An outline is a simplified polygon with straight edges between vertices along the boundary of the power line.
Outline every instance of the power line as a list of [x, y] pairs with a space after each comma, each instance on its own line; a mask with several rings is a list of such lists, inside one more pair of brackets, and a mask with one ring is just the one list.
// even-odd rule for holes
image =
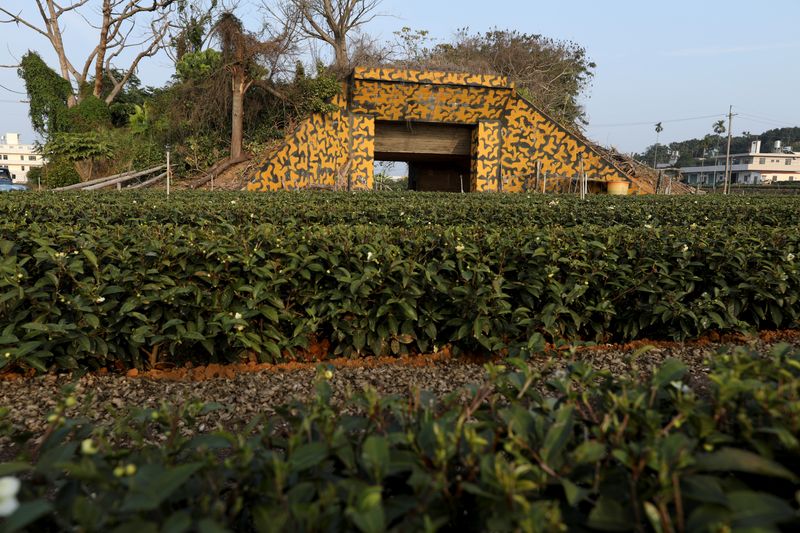
[[11, 89], [1, 84], [0, 83], [0, 88], [4, 89], [9, 92], [22, 95], [27, 95], [27, 93], [26, 92], [22, 92]]
[[744, 117], [746, 117], [751, 120], [780, 125], [783, 125], [791, 127], [796, 127], [799, 125], [788, 122], [764, 116], [747, 113], [739, 113]]
[[714, 115], [710, 115], [666, 120], [628, 123], [606, 124], [590, 124], [590, 127], [616, 127], [639, 126], [647, 126], [655, 124], [656, 122], [665, 123], [672, 123], [685, 122], [699, 120], [703, 120], [727, 116], [724, 114], [716, 114]]
[[742, 115], [741, 120], [746, 122], [759, 124], [763, 126], [778, 127], [785, 127], [787, 124], [773, 122]]

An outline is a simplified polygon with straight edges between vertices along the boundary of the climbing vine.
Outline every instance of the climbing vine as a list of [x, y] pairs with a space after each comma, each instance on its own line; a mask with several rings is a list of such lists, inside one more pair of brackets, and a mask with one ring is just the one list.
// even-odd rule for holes
[[60, 76], [48, 66], [36, 52], [28, 52], [23, 57], [18, 70], [19, 76], [24, 80], [30, 103], [29, 114], [35, 132], [48, 139], [57, 132], [67, 130], [69, 125], [68, 106], [68, 101], [72, 94], [72, 89], [69, 82]]

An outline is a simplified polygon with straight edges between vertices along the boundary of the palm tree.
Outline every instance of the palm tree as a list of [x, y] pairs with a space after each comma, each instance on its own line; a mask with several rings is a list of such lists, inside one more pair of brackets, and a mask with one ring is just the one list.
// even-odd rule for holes
[[[717, 150], [719, 150], [719, 143], [721, 139], [721, 135], [727, 131], [724, 120], [719, 120], [714, 123], [712, 127], [714, 132], [717, 136]], [[716, 170], [714, 173], [713, 191], [716, 192]]]
[[653, 167], [656, 168], [657, 166], [657, 158], [658, 154], [659, 138], [660, 134], [663, 130], [662, 123], [660, 122], [656, 124], [655, 125], [655, 130], [657, 134], [657, 136], [655, 148], [654, 163]]

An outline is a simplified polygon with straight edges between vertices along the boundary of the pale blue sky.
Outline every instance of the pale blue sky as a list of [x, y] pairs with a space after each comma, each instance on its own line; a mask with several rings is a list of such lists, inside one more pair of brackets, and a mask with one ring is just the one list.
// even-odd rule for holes
[[[613, 145], [624, 152], [639, 151], [655, 141], [654, 122], [663, 121], [662, 143], [709, 133], [716, 116], [723, 117], [731, 103], [740, 115], [734, 118], [734, 133], [757, 132], [781, 126], [800, 125], [800, 61], [800, 0], [774, 0], [767, 2], [736, 0], [675, 0], [658, 3], [642, 0], [511, 1], [385, 0], [380, 10], [388, 15], [374, 20], [367, 29], [387, 39], [402, 26], [429, 30], [436, 39], [447, 39], [456, 29], [467, 26], [476, 32], [498, 27], [574, 41], [586, 48], [591, 59], [597, 63], [596, 76], [584, 102], [591, 122], [586, 133], [600, 143]], [[0, 49], [0, 64], [10, 64], [28, 49], [40, 49], [48, 60], [53, 58], [43, 38], [21, 29], [0, 25], [3, 37]], [[13, 101], [24, 97], [0, 88], [0, 115], [3, 119], [2, 131], [20, 131], [26, 141], [33, 139], [25, 105]], [[172, 71], [169, 60], [162, 56], [142, 65], [140, 76], [146, 84], [161, 85]], [[88, 47], [90, 41], [81, 21], [73, 20], [67, 34], [68, 46], [74, 49]], [[0, 84], [13, 90], [25, 90], [13, 70], [1, 69]], [[2, 7], [30, 10], [31, 0], [0, 0]], [[250, 25], [256, 25], [258, 17], [254, 10]], [[676, 121], [696, 117], [708, 117], [697, 120]], [[73, 57], [86, 56], [83, 50]]]

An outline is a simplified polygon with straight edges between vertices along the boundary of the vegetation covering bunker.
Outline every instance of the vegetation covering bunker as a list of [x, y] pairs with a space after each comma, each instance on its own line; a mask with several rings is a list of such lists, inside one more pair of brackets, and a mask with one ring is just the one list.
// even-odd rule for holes
[[567, 192], [575, 179], [586, 173], [592, 192], [605, 192], [609, 182], [627, 182], [631, 193], [639, 192], [636, 182], [579, 136], [560, 124], [521, 96], [507, 78], [493, 75], [380, 68], [357, 67], [345, 83], [346, 90], [331, 101], [338, 109], [328, 113], [315, 113], [304, 121], [276, 148], [268, 153], [247, 187], [253, 191], [316, 188], [363, 190], [373, 188], [374, 160], [408, 161], [411, 187], [420, 190], [447, 190], [523, 192], [528, 191]]

